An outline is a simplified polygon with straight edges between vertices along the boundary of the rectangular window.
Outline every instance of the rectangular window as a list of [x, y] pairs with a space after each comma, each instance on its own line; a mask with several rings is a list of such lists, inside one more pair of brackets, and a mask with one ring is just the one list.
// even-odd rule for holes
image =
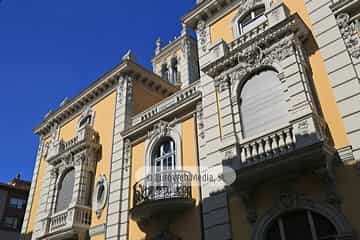
[[11, 198], [10, 200], [9, 207], [14, 208], [21, 209], [25, 208], [26, 202], [24, 199], [15, 198]]
[[18, 219], [15, 217], [5, 217], [4, 222], [4, 226], [14, 229], [17, 229], [18, 225]]

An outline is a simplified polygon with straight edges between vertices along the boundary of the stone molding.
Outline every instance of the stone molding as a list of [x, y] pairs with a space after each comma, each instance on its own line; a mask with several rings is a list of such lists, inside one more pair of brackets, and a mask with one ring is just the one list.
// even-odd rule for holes
[[312, 211], [320, 214], [324, 216], [330, 220], [335, 226], [338, 232], [338, 236], [349, 237], [343, 239], [353, 239], [354, 235], [352, 227], [343, 214], [340, 209], [334, 207], [326, 203], [314, 201], [306, 198], [301, 194], [292, 192], [281, 193], [278, 199], [273, 208], [263, 215], [256, 224], [254, 228], [253, 234], [251, 239], [254, 240], [264, 239], [267, 227], [269, 226], [269, 224], [282, 214], [288, 211], [298, 209], [302, 209]]
[[99, 235], [103, 235], [105, 233], [106, 229], [106, 225], [105, 224], [102, 224], [94, 226], [89, 229], [89, 237], [93, 237]]
[[342, 37], [347, 48], [351, 56], [357, 59], [360, 57], [360, 38], [358, 33], [355, 27], [355, 23], [354, 22], [350, 20], [350, 15], [346, 13], [340, 13], [340, 14], [336, 16], [336, 18]]
[[[167, 122], [161, 120], [154, 124], [153, 129], [148, 132], [147, 138], [145, 142], [145, 156], [144, 166], [149, 170], [147, 167], [151, 167], [152, 153], [154, 148], [160, 140], [164, 137], [170, 137], [174, 141], [175, 145], [175, 154], [176, 168], [181, 170], [182, 162], [182, 139], [181, 132], [179, 128], [180, 125], [176, 125], [177, 119], [175, 119], [171, 122]], [[144, 174], [150, 174], [149, 171]]]
[[43, 122], [33, 129], [36, 134], [45, 135], [49, 134], [52, 127], [55, 124], [59, 125], [77, 114], [86, 106], [90, 105], [106, 94], [117, 86], [120, 76], [128, 76], [133, 78], [134, 80], [139, 81], [149, 88], [160, 93], [165, 97], [179, 89], [159, 77], [159, 76], [136, 63], [129, 60], [126, 60], [121, 63], [105, 74], [74, 98], [68, 101], [56, 111], [49, 114]]
[[[97, 217], [100, 218], [103, 211], [106, 205], [108, 199], [109, 191], [109, 187], [108, 182], [105, 175], [100, 175], [95, 185], [95, 190], [93, 194], [93, 205], [95, 208]], [[101, 188], [101, 186], [103, 187], [102, 192], [100, 192]], [[102, 194], [102, 197], [101, 195], [99, 200], [99, 194]]]
[[215, 78], [223, 77], [226, 73], [226, 71], [240, 64], [245, 64], [245, 66], [256, 64], [270, 64], [274, 62], [278, 62], [291, 55], [292, 42], [296, 40], [305, 38], [308, 32], [306, 27], [298, 15], [295, 14], [288, 18], [286, 21], [266, 30], [250, 41], [233, 46], [235, 44], [230, 42], [229, 47], [230, 51], [225, 51], [226, 54], [220, 58], [202, 67], [202, 70], [211, 77]]

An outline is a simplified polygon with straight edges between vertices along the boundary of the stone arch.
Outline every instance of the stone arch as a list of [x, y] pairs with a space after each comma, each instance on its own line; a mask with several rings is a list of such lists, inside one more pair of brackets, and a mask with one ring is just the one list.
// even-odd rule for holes
[[315, 201], [303, 198], [290, 198], [289, 205], [278, 204], [267, 212], [264, 215], [256, 224], [252, 235], [252, 240], [265, 240], [267, 228], [272, 222], [282, 215], [291, 211], [300, 210], [308, 210], [316, 213], [323, 216], [327, 219], [333, 224], [337, 231], [339, 236], [344, 236], [351, 237], [345, 239], [352, 239], [353, 235], [353, 230], [346, 218], [341, 211], [337, 208], [329, 204]]
[[152, 154], [154, 149], [163, 138], [169, 138], [173, 140], [175, 144], [175, 153], [176, 169], [181, 169], [182, 167], [182, 137], [180, 131], [174, 126], [170, 126], [170, 124], [166, 122], [162, 121], [161, 121], [154, 126], [154, 130], [149, 132], [148, 135], [148, 139], [146, 140], [145, 155], [145, 175], [150, 174], [148, 166], [151, 166]]

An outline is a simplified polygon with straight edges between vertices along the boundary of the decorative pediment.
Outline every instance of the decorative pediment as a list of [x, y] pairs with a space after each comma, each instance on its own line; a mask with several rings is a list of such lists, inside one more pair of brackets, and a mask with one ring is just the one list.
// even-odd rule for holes
[[235, 66], [223, 72], [215, 78], [215, 86], [221, 91], [228, 88], [229, 86], [233, 86], [235, 81], [239, 81], [243, 79], [250, 74], [255, 70], [267, 66], [274, 66], [284, 59], [294, 54], [294, 39], [290, 36], [279, 41], [274, 44], [263, 49], [258, 45], [254, 45], [249, 48], [245, 51], [238, 52], [234, 61]]
[[149, 139], [156, 137], [160, 138], [161, 137], [167, 136], [169, 135], [172, 128], [173, 124], [165, 121], [160, 120], [158, 123], [156, 123], [152, 129], [153, 130], [148, 131], [148, 138], [151, 138]]

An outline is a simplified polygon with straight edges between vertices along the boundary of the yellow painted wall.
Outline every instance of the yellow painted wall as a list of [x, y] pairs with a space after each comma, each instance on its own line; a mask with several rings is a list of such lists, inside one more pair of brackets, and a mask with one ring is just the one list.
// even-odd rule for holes
[[[192, 195], [196, 202], [196, 206], [192, 209], [190, 209], [185, 212], [174, 221], [170, 227], [170, 231], [182, 239], [193, 240], [201, 239], [201, 217], [199, 207], [199, 200], [200, 198], [199, 189], [196, 185], [192, 187]], [[183, 137], [182, 150], [183, 166], [193, 167], [197, 167], [196, 135], [194, 118], [191, 118], [181, 123], [181, 132]], [[131, 180], [130, 203], [130, 208], [133, 208], [133, 191], [132, 186], [136, 183], [135, 173], [140, 169], [144, 167], [145, 155], [145, 142], [140, 142], [132, 147], [132, 159]], [[134, 240], [142, 240], [147, 238], [146, 234], [138, 227], [137, 223], [130, 219], [129, 224], [129, 239]], [[149, 231], [154, 231], [157, 226], [153, 225]]]
[[[35, 181], [35, 185], [34, 187], [35, 189], [33, 195], [33, 199], [31, 207], [30, 212], [28, 223], [26, 230], [26, 233], [30, 235], [32, 234], [35, 226], [37, 209], [38, 209], [40, 198], [42, 181], [43, 181], [47, 165], [45, 158], [41, 157], [38, 172], [38, 174]], [[49, 143], [50, 142], [50, 138], [46, 138], [46, 139], [41, 140], [43, 144]]]
[[[196, 183], [192, 185], [192, 197], [196, 200], [194, 208], [188, 210], [181, 216], [177, 218], [175, 222], [171, 225], [170, 230], [174, 234], [182, 239], [192, 240], [196, 240], [201, 239], [201, 214], [199, 206], [200, 197], [199, 188]], [[193, 169], [198, 166], [197, 159], [197, 154], [196, 131], [195, 120], [193, 117], [186, 120], [181, 124], [182, 128], [182, 159], [184, 168], [188, 167], [192, 170], [192, 174], [197, 174], [196, 169]]]
[[[95, 183], [99, 176], [104, 174], [107, 178], [108, 182], [110, 175], [111, 155], [112, 151], [112, 141], [114, 121], [115, 114], [116, 92], [114, 91], [109, 94], [91, 106], [95, 113], [94, 123], [93, 127], [99, 134], [100, 139], [100, 143], [102, 147], [102, 158], [98, 161], [96, 169], [96, 173], [94, 177], [94, 181]], [[80, 116], [79, 114], [60, 128], [59, 139], [63, 139], [64, 141], [68, 141], [76, 136], [76, 129]], [[91, 226], [95, 226], [106, 222], [107, 207], [105, 207], [100, 218], [97, 218], [95, 210], [93, 211], [92, 216], [92, 222]]]
[[138, 81], [134, 81], [133, 86], [133, 114], [139, 113], [157, 103], [162, 100], [165, 97], [159, 93], [149, 90], [146, 86], [145, 88], [144, 84]]
[[[95, 111], [94, 128], [99, 134], [100, 138], [100, 143], [102, 147], [102, 158], [98, 162], [95, 177], [95, 182], [100, 174], [105, 174], [109, 181], [112, 146], [112, 141], [114, 121], [114, 116], [116, 97], [116, 92], [114, 91], [93, 105], [92, 108]], [[38, 206], [40, 197], [39, 197], [41, 185], [41, 182], [44, 176], [46, 168], [46, 160], [42, 158], [41, 162], [35, 188], [33, 204], [31, 209], [27, 232], [32, 232], [36, 219], [35, 220], [37, 206]], [[60, 127], [59, 138], [67, 141], [75, 137], [76, 135], [76, 127], [80, 116], [78, 115]], [[106, 213], [107, 207], [105, 207], [102, 215], [98, 220], [94, 210], [92, 214], [92, 226], [102, 224], [106, 222]], [[102, 239], [100, 235], [92, 239]]]
[[[335, 97], [331, 87], [329, 78], [325, 64], [322, 57], [319, 49], [309, 40], [306, 43], [306, 47], [309, 52], [315, 51], [309, 58], [313, 74], [313, 80], [325, 119], [329, 126], [332, 135], [334, 139], [335, 145], [337, 148], [341, 148], [350, 145], [346, 133], [343, 122], [339, 113], [339, 111], [335, 101]], [[292, 14], [297, 12], [301, 18], [312, 32], [312, 26], [311, 21], [306, 9], [305, 1], [282, 0], [290, 10]]]
[[[100, 143], [102, 147], [102, 158], [98, 161], [94, 181], [96, 182], [100, 175], [106, 175], [108, 183], [110, 179], [110, 174], [111, 158], [112, 150], [113, 130], [115, 114], [116, 92], [114, 91], [109, 95], [93, 106], [93, 109], [95, 112], [94, 129], [99, 133], [100, 139]], [[104, 209], [100, 218], [97, 218], [96, 213], [94, 208], [92, 215], [92, 221], [91, 226], [95, 226], [101, 224], [106, 223], [107, 204]]]
[[105, 239], [105, 235], [98, 235], [91, 237], [91, 240], [104, 240]]
[[[140, 142], [132, 147], [132, 153], [131, 174], [130, 193], [129, 200], [130, 198], [129, 204], [131, 209], [133, 206], [133, 186], [136, 182], [139, 179], [136, 179], [136, 173], [144, 166], [145, 148], [145, 144], [144, 142]], [[136, 222], [130, 219], [129, 222], [129, 239], [136, 240], [141, 240], [145, 239], [145, 235], [139, 228]]]
[[236, 15], [238, 9], [234, 9], [228, 13], [222, 18], [217, 21], [210, 26], [210, 39], [211, 43], [215, 43], [220, 40], [222, 39], [227, 42], [231, 42], [234, 38], [232, 28], [232, 21]]

